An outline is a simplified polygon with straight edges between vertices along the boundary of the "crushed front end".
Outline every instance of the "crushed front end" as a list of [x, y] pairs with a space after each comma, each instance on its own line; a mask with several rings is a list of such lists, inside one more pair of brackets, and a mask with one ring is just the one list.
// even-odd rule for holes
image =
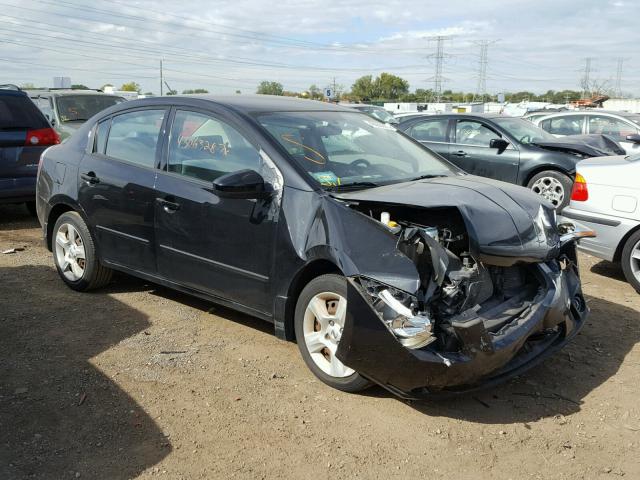
[[456, 208], [426, 210], [402, 206], [359, 204], [351, 206], [383, 223], [397, 239], [397, 249], [413, 261], [420, 277], [420, 288], [415, 292], [405, 292], [393, 287], [382, 278], [355, 276], [348, 279], [349, 312], [337, 355], [345, 364], [398, 395], [407, 398], [468, 391], [498, 383], [529, 368], [568, 342], [583, 325], [588, 309], [581, 290], [575, 247], [576, 237], [587, 235], [568, 224], [557, 225], [554, 212], [540, 208], [540, 218], [534, 219], [532, 227], [540, 241], [530, 250], [497, 243], [486, 248], [477, 245], [467, 231], [469, 224]]

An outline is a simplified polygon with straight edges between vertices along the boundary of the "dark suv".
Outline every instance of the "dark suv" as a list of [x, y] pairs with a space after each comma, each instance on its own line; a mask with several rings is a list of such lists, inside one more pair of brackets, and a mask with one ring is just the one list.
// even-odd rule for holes
[[24, 92], [14, 85], [0, 85], [0, 203], [19, 203], [26, 202], [31, 212], [35, 214], [35, 198], [37, 170], [41, 154], [49, 146], [60, 142], [59, 136], [51, 127], [48, 121]]

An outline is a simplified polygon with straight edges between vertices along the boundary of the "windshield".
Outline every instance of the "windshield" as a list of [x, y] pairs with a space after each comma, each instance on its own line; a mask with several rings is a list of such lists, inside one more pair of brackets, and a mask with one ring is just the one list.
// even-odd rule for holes
[[121, 97], [109, 95], [65, 95], [56, 98], [57, 109], [59, 113], [60, 120], [63, 122], [85, 121], [101, 111], [116, 104], [120, 103], [125, 100]]
[[636, 124], [640, 125], [640, 115], [630, 115], [625, 117], [626, 118]]
[[279, 112], [259, 115], [258, 121], [278, 142], [289, 154], [291, 158], [325, 188], [336, 189], [354, 187], [363, 188], [426, 177], [451, 175], [460, 172], [436, 156], [407, 138], [391, 126], [378, 122], [358, 113], [332, 112]]
[[504, 129], [505, 131], [519, 142], [523, 144], [530, 144], [538, 142], [552, 141], [556, 140], [556, 137], [530, 122], [519, 118], [506, 117], [502, 118], [494, 118], [495, 123]]

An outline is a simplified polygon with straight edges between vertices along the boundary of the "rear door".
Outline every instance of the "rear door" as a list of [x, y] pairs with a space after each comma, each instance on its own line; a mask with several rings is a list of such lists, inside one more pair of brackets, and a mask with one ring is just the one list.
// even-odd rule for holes
[[472, 174], [513, 183], [517, 181], [519, 165], [519, 152], [511, 142], [505, 150], [499, 150], [490, 146], [491, 139], [502, 139], [504, 137], [487, 123], [474, 119], [456, 119], [452, 133], [453, 139], [450, 146], [449, 157], [450, 161], [465, 171]]
[[246, 132], [242, 133], [239, 126], [212, 112], [186, 109], [176, 109], [168, 141], [166, 166], [159, 172], [156, 187], [156, 238], [159, 274], [173, 281], [241, 304], [263, 313], [271, 312], [273, 302], [269, 286], [273, 254], [276, 214], [269, 214], [270, 203], [266, 200], [223, 198], [214, 194], [212, 182], [221, 175], [245, 169], [261, 171], [262, 160], [259, 151]]
[[540, 122], [539, 126], [546, 131], [557, 137], [579, 135], [586, 133], [585, 126], [585, 115], [581, 114], [575, 115], [562, 115], [549, 118]]
[[109, 263], [124, 266], [141, 272], [152, 273], [157, 269], [154, 248], [154, 216], [155, 194], [154, 185], [160, 154], [160, 140], [168, 110], [160, 105], [147, 108], [127, 111], [101, 121], [95, 128], [93, 150], [85, 155], [79, 168], [79, 203], [84, 209], [95, 232], [102, 258]]
[[[23, 93], [18, 91], [0, 90], [0, 199], [26, 201], [35, 201], [35, 183], [40, 155], [47, 147], [53, 143], [53, 136], [46, 141], [42, 135], [43, 131], [49, 128], [47, 120], [28, 97]], [[30, 131], [29, 142], [27, 135]]]
[[588, 129], [588, 133], [593, 134], [603, 134], [611, 137], [619, 143], [625, 150], [627, 154], [635, 154], [640, 152], [640, 144], [633, 142], [626, 141], [626, 136], [640, 133], [637, 125], [629, 121], [606, 115], [589, 115], [587, 123]]
[[406, 133], [419, 142], [446, 159], [449, 159], [449, 124], [450, 122], [448, 118], [427, 118], [415, 123], [408, 129]]

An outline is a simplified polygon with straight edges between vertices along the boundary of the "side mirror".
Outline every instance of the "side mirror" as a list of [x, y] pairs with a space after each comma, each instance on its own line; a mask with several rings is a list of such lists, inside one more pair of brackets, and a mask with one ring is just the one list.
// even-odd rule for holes
[[640, 134], [632, 134], [626, 136], [626, 140], [630, 142], [636, 143], [640, 143]]
[[220, 197], [224, 198], [247, 199], [256, 199], [267, 198], [271, 192], [261, 175], [253, 170], [245, 169], [220, 176], [213, 181], [213, 191]]
[[501, 138], [495, 138], [490, 140], [490, 145], [489, 143], [490, 148], [495, 148], [499, 150], [499, 151], [503, 151], [509, 146], [509, 142]]

